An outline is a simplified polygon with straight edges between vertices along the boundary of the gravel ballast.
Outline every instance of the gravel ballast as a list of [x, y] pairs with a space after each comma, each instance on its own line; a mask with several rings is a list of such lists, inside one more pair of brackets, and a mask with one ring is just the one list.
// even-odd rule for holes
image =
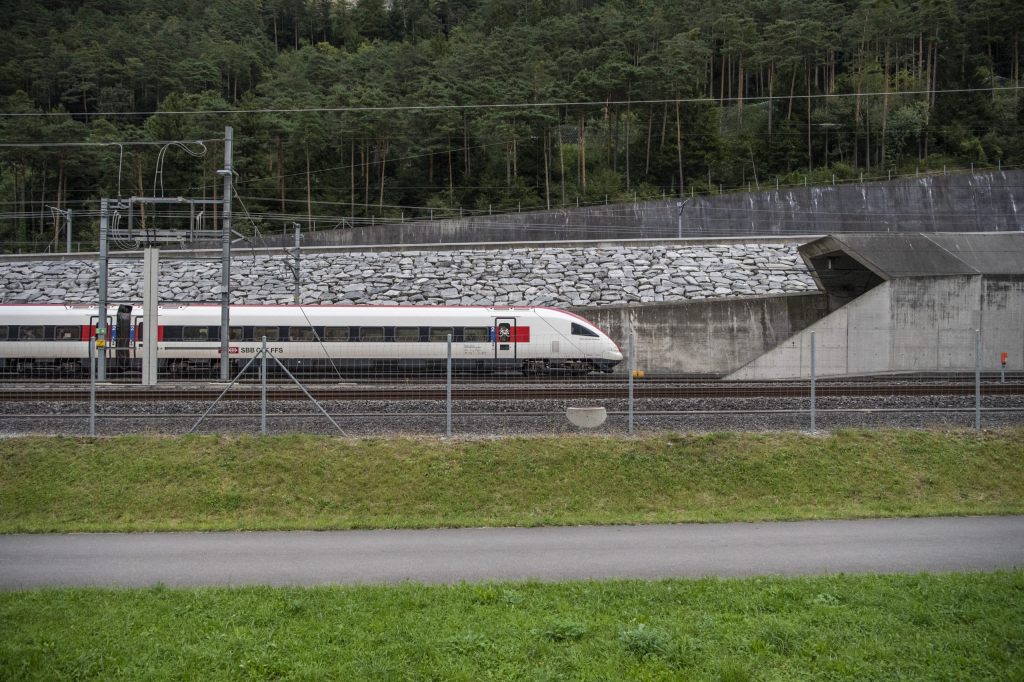
[[[457, 400], [453, 403], [452, 435], [477, 437], [581, 433], [624, 434], [628, 426], [627, 400]], [[636, 433], [739, 430], [743, 431], [810, 430], [809, 399], [764, 396], [747, 398], [643, 399], [634, 401], [634, 429]], [[825, 431], [847, 427], [890, 428], [973, 427], [975, 418], [973, 396], [870, 396], [818, 398], [816, 428]], [[401, 435], [446, 435], [445, 401], [397, 401], [327, 401], [322, 404], [346, 435], [358, 437]], [[180, 434], [190, 431], [211, 402], [179, 400], [154, 402], [98, 403], [96, 426], [97, 435], [149, 433]], [[0, 435], [87, 435], [89, 427], [88, 403], [60, 401], [0, 402]], [[266, 422], [270, 433], [338, 434], [338, 430], [308, 401], [271, 401]], [[260, 433], [260, 403], [255, 401], [223, 401], [194, 429], [198, 433]], [[1024, 395], [983, 396], [981, 422], [987, 428], [1024, 425]], [[565, 415], [566, 407], [604, 406], [609, 414], [606, 423], [596, 429], [584, 431], [570, 424]]]

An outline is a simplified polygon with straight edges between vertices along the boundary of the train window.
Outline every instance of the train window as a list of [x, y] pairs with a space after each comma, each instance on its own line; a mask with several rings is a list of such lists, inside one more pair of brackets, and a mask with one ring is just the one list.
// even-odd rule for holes
[[486, 327], [466, 327], [464, 330], [463, 338], [465, 342], [490, 342], [490, 328]]
[[232, 341], [244, 341], [244, 327], [229, 327], [229, 339]]
[[434, 342], [447, 342], [448, 335], [452, 335], [454, 341], [454, 330], [450, 327], [430, 327], [429, 341]]
[[255, 341], [261, 341], [265, 336], [267, 341], [278, 341], [280, 337], [279, 332], [279, 328], [275, 326], [258, 326], [253, 328], [253, 337]]
[[184, 326], [182, 333], [182, 341], [208, 341], [210, 336], [208, 327], [202, 326]]
[[324, 331], [324, 337], [326, 341], [339, 342], [345, 342], [349, 341], [349, 327], [326, 327]]
[[420, 339], [420, 331], [418, 327], [395, 327], [394, 340], [397, 342], [418, 342]]
[[311, 327], [291, 327], [289, 330], [289, 341], [298, 342], [303, 342], [318, 341], [314, 329]]
[[384, 342], [384, 327], [361, 327], [359, 331], [359, 340], [365, 342]]
[[20, 326], [19, 340], [42, 340], [44, 335], [43, 330], [43, 326]]
[[0, 340], [7, 340], [9, 337], [9, 328], [6, 326], [0, 326]]
[[81, 341], [81, 326], [56, 326], [54, 337], [56, 341]]
[[597, 333], [587, 328], [580, 324], [574, 322], [571, 325], [571, 334], [574, 335], [590, 337], [600, 337]]

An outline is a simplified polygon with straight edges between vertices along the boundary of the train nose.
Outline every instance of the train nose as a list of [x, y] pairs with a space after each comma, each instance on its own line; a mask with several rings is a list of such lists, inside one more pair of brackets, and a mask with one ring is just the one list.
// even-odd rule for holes
[[615, 349], [610, 349], [605, 351], [603, 355], [603, 359], [614, 361], [618, 362], [623, 360], [623, 354], [619, 350]]

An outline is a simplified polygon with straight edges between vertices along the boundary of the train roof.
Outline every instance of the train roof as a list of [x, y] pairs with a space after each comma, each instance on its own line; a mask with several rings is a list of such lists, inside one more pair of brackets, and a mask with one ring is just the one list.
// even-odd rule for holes
[[[541, 312], [552, 313], [586, 321], [576, 314], [556, 308], [525, 306], [427, 306], [369, 305], [365, 306], [349, 305], [254, 305], [232, 304], [231, 309], [232, 315], [252, 320], [269, 319], [289, 319], [293, 317], [362, 319], [387, 317], [396, 318], [421, 318], [436, 317], [439, 313], [452, 320], [503, 317], [533, 316]], [[65, 313], [71, 316], [96, 315], [97, 306], [93, 304], [70, 305], [60, 304], [0, 304], [0, 317], [51, 317], [56, 313]], [[210, 317], [219, 319], [222, 307], [218, 304], [171, 304], [159, 305], [160, 317], [170, 320], [180, 316]], [[107, 306], [108, 315], [115, 315], [119, 304], [113, 303]], [[133, 306], [133, 315], [142, 314], [142, 306]]]

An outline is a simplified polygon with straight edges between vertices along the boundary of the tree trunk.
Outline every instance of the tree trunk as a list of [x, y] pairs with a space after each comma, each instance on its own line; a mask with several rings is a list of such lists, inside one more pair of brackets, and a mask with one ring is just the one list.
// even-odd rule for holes
[[879, 159], [883, 163], [887, 162], [886, 157], [885, 138], [887, 127], [888, 103], [890, 56], [890, 46], [887, 40], [884, 47], [883, 85], [883, 109]]
[[854, 115], [855, 127], [859, 127], [861, 108], [861, 94], [862, 86], [863, 66], [861, 66], [856, 80], [855, 89], [855, 106]]
[[727, 62], [726, 58], [723, 54], [721, 58], [720, 87], [719, 98], [720, 104], [724, 104], [725, 95]]
[[464, 156], [465, 163], [464, 164], [464, 178], [469, 179], [471, 176], [471, 167], [470, 148], [468, 140], [468, 119], [464, 116], [463, 136]]
[[386, 162], [389, 145], [389, 140], [384, 141], [382, 156], [380, 175], [380, 182], [379, 205], [380, 210], [383, 212], [383, 206], [385, 187], [385, 176]]
[[286, 212], [286, 193], [283, 170], [284, 164], [283, 147], [281, 137], [277, 136], [277, 181], [280, 198], [280, 209], [282, 214]]
[[626, 186], [627, 192], [631, 188], [630, 167], [630, 106], [627, 100], [627, 112], [625, 118], [625, 164]]
[[364, 211], [368, 213], [369, 199], [370, 165], [369, 151], [366, 147], [365, 140], [360, 149], [360, 156], [363, 179], [364, 198], [363, 205]]
[[865, 144], [866, 162], [866, 168], [870, 171], [872, 167], [871, 140], [871, 134], [870, 115], [866, 113], [865, 118], [865, 128], [866, 140]]
[[[708, 99], [714, 99], [714, 55], [709, 53], [708, 60]], [[713, 42], [713, 36], [709, 39]]]
[[788, 107], [787, 116], [787, 121], [791, 120], [792, 116], [793, 109], [793, 105], [795, 89], [795, 83], [797, 72], [795, 65], [792, 72]]
[[306, 165], [306, 178], [307, 200], [307, 215], [308, 219], [307, 226], [309, 227], [313, 226], [311, 196], [311, 177], [310, 160], [308, 146], [308, 142], [304, 146], [305, 159]]
[[653, 127], [654, 112], [652, 109], [649, 113], [646, 142], [645, 161], [645, 167], [644, 174], [645, 178], [649, 174], [650, 168], [650, 155]]
[[[61, 208], [63, 196], [62, 192], [64, 179], [64, 160], [62, 156], [58, 161], [58, 172], [56, 202], [56, 206], [59, 212]], [[56, 252], [59, 242], [59, 227], [61, 214], [57, 213], [54, 217], [54, 249]]]
[[1020, 35], [1019, 31], [1015, 31], [1014, 36], [1014, 40], [1012, 78], [1015, 87], [1014, 94], [1014, 100], [1016, 101], [1019, 95], [1019, 90], [1015, 89], [1020, 83], [1020, 56], [1019, 51]]
[[45, 217], [44, 208], [46, 204], [46, 185], [47, 171], [45, 163], [42, 168], [41, 177], [40, 201], [39, 205], [40, 209], [39, 213], [38, 232], [41, 239], [46, 229], [45, 224]]
[[454, 206], [454, 197], [453, 162], [451, 146], [451, 137], [448, 135], [448, 163], [449, 195], [449, 204]]
[[663, 111], [661, 133], [660, 135], [659, 152], [663, 151], [665, 145], [668, 116], [668, 105], [666, 101], [663, 106]]
[[580, 184], [582, 193], [586, 195], [586, 187], [587, 183], [586, 172], [586, 134], [585, 117], [582, 112], [580, 115], [580, 133], [579, 138], [580, 142], [579, 147]]
[[741, 122], [742, 122], [742, 118], [744, 98], [744, 89], [745, 77], [742, 56], [740, 56], [738, 63], [737, 90], [737, 99], [738, 115]]
[[683, 149], [682, 130], [681, 124], [680, 105], [677, 93], [677, 99], [675, 105], [676, 122], [677, 144], [677, 156], [679, 176], [679, 196], [682, 197], [684, 193]]
[[564, 153], [563, 148], [563, 144], [561, 132], [561, 125], [559, 125], [558, 132], [558, 143], [559, 157], [560, 173], [561, 195], [561, 205], [564, 206], [566, 202], [565, 181]]
[[775, 69], [774, 60], [770, 64], [767, 78], [768, 96], [768, 126], [769, 142], [771, 142], [773, 131], [773, 111], [774, 107], [773, 90]]
[[807, 122], [807, 141], [808, 163], [808, 170], [809, 174], [813, 170], [812, 149], [811, 122], [811, 76], [810, 67], [808, 64], [806, 74], [807, 98], [806, 102]]
[[543, 154], [544, 168], [545, 190], [545, 198], [547, 210], [550, 210], [551, 205], [550, 198], [550, 182], [549, 159], [549, 131], [545, 129], [543, 139]]

